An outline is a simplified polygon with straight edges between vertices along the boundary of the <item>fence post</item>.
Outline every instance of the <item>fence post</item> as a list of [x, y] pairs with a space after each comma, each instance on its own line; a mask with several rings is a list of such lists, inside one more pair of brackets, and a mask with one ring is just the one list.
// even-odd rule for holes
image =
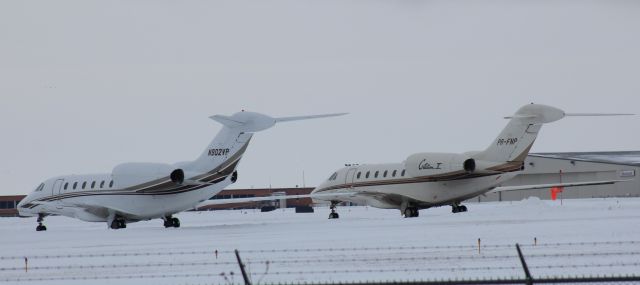
[[481, 240], [482, 239], [478, 238], [478, 254], [481, 254]]
[[28, 258], [26, 257], [24, 257], [25, 265], [25, 273], [28, 272]]
[[533, 281], [534, 281], [531, 275], [525, 260], [520, 248], [519, 244], [516, 244], [516, 248], [523, 268], [525, 272], [526, 280], [526, 284], [529, 285], [533, 285]]
[[245, 269], [245, 265], [242, 262], [237, 249], [236, 248], [235, 253], [242, 275], [243, 279], [244, 279], [245, 285], [251, 285], [251, 283], [249, 279]]

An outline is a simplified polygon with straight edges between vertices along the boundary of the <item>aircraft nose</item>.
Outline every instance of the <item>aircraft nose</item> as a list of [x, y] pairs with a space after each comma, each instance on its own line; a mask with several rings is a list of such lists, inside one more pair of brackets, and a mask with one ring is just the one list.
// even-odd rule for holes
[[27, 198], [25, 196], [16, 206], [16, 208], [18, 212], [18, 216], [21, 217], [27, 217], [27, 216], [22, 206], [27, 203], [25, 202]]
[[327, 188], [329, 186], [330, 182], [328, 179], [320, 184], [315, 188], [313, 190], [311, 193], [314, 194], [321, 190], [322, 189]]
[[30, 198], [30, 195], [26, 195], [16, 206], [16, 207], [18, 210], [22, 209], [23, 206], [29, 204], [29, 200], [30, 201], [34, 200]]

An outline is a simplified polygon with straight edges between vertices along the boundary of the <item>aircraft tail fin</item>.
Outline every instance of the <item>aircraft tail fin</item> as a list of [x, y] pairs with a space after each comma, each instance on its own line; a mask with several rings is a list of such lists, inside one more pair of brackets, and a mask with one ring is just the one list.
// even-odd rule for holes
[[[258, 132], [273, 127], [276, 123], [300, 120], [330, 117], [344, 115], [343, 113], [337, 114], [332, 114], [308, 116], [275, 118], [259, 113], [241, 111], [231, 116], [221, 115], [216, 115], [209, 117], [213, 120], [222, 124], [223, 128], [203, 152], [198, 159], [188, 165], [189, 170], [196, 172], [203, 172], [220, 171], [216, 168], [224, 167], [232, 170], [239, 161], [246, 150], [254, 132]], [[231, 163], [234, 163], [234, 165], [226, 165]]]
[[474, 158], [481, 160], [496, 162], [507, 162], [520, 163], [524, 162], [536, 139], [542, 125], [556, 121], [568, 116], [615, 116], [634, 115], [632, 114], [606, 113], [567, 113], [557, 108], [549, 106], [537, 104], [530, 104], [522, 107], [513, 115], [504, 118], [511, 119], [507, 125], [500, 134], [485, 151], [475, 154]]

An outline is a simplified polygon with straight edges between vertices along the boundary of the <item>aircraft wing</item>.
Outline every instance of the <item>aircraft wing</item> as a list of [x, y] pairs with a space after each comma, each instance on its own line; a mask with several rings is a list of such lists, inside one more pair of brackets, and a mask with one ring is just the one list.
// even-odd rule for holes
[[356, 193], [348, 192], [346, 193], [317, 194], [298, 195], [276, 196], [255, 197], [247, 198], [218, 199], [216, 200], [208, 200], [201, 203], [196, 206], [195, 209], [201, 208], [206, 206], [232, 204], [252, 202], [270, 201], [281, 200], [285, 200], [305, 198], [321, 198], [326, 200], [334, 197], [338, 200], [340, 197], [351, 196]]
[[512, 191], [526, 190], [541, 189], [545, 189], [555, 187], [575, 187], [580, 186], [603, 185], [608, 185], [623, 182], [627, 182], [632, 180], [605, 180], [601, 181], [597, 181], [575, 182], [564, 183], [546, 184], [530, 185], [508, 186], [503, 186], [497, 187], [487, 193], [492, 193]]

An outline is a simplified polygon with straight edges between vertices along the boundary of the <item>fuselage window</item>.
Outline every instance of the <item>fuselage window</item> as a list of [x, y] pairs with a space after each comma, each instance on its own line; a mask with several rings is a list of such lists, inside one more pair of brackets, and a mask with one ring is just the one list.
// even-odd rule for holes
[[94, 181], [92, 181], [91, 188], [92, 189], [96, 188], [95, 187], [96, 182]]
[[369, 178], [370, 174], [370, 171], [366, 171], [368, 172], [366, 173], [365, 178]]
[[113, 180], [111, 180], [109, 186], [109, 188], [112, 188], [114, 183]]
[[406, 170], [403, 170], [401, 174], [402, 177], [404, 177], [406, 172]]
[[357, 177], [357, 179], [360, 179], [361, 177], [361, 172], [358, 172]]
[[388, 173], [389, 172], [385, 170], [384, 175], [383, 173], [383, 177], [385, 177], [386, 178]]
[[73, 187], [74, 191], [77, 187], [78, 182], [74, 182]]
[[68, 186], [69, 183], [67, 183], [69, 182], [65, 183], [64, 188], [64, 190], [67, 190]]
[[373, 177], [378, 178], [379, 172], [380, 171], [376, 171], [375, 174], [375, 176]]
[[398, 170], [394, 170], [392, 174], [392, 177], [396, 177], [397, 171]]
[[100, 188], [104, 188], [105, 181], [103, 181], [105, 180], [101, 181], [100, 186]]
[[85, 180], [82, 185], [82, 189], [85, 189], [86, 187], [87, 182]]

